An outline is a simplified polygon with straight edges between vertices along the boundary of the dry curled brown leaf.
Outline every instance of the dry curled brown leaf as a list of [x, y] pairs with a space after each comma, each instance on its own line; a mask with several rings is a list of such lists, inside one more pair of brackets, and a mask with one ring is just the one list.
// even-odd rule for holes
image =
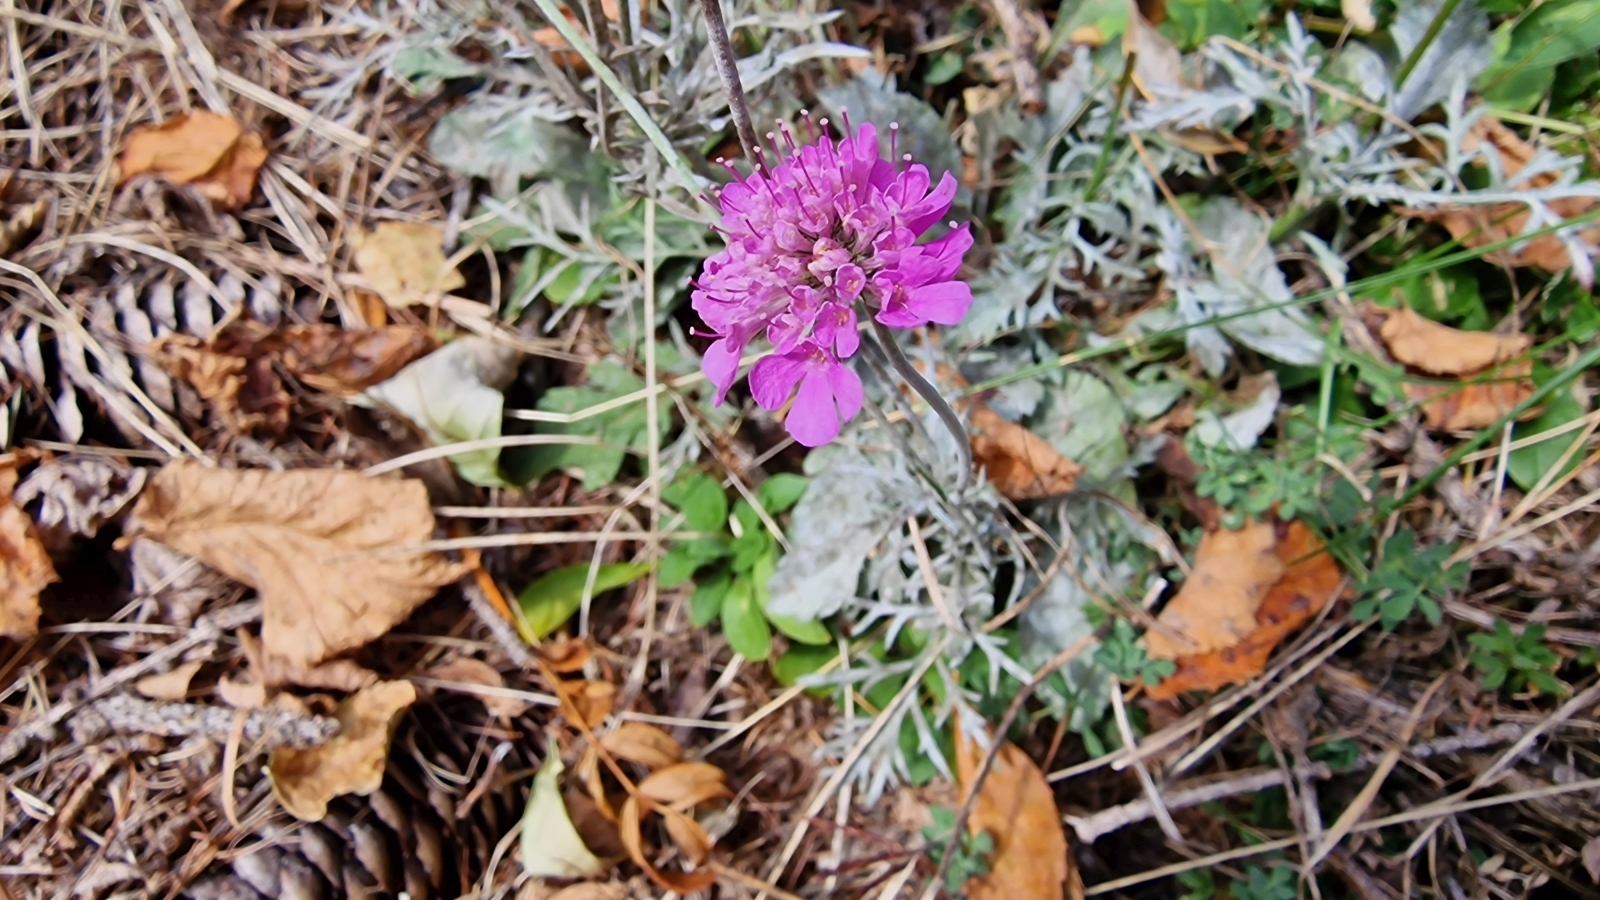
[[415, 688], [407, 681], [381, 682], [352, 695], [340, 703], [337, 714], [341, 730], [325, 744], [305, 750], [279, 749], [270, 756], [268, 768], [271, 788], [285, 809], [301, 821], [320, 821], [326, 814], [328, 801], [345, 794], [369, 795], [381, 787], [392, 734], [399, 719], [416, 698]]
[[600, 740], [601, 746], [614, 756], [638, 763], [653, 771], [671, 766], [681, 759], [682, 749], [678, 742], [658, 727], [640, 722], [625, 722], [614, 730], [602, 736]]
[[1276, 552], [1277, 540], [1273, 524], [1248, 519], [1238, 530], [1220, 529], [1202, 535], [1192, 571], [1179, 592], [1167, 604], [1145, 636], [1147, 653], [1151, 659], [1167, 659], [1228, 648], [1238, 643], [1256, 627], [1256, 614], [1269, 588], [1283, 575], [1284, 567]]
[[642, 827], [644, 815], [641, 810], [641, 800], [637, 797], [629, 797], [623, 804], [619, 813], [618, 832], [630, 858], [644, 871], [649, 878], [660, 886], [681, 895], [685, 895], [708, 888], [716, 879], [715, 873], [707, 870], [687, 872], [660, 869], [653, 864], [646, 852], [643, 839]]
[[[1528, 206], [1519, 202], [1435, 210], [1401, 209], [1402, 213], [1417, 218], [1438, 222], [1467, 247], [1479, 247], [1517, 237], [1528, 226], [1530, 215]], [[1512, 180], [1535, 155], [1536, 150], [1495, 118], [1485, 115], [1472, 125], [1462, 143], [1462, 152], [1471, 153], [1483, 146], [1497, 156], [1504, 176]], [[1484, 254], [1490, 262], [1514, 266], [1534, 266], [1550, 272], [1560, 272], [1571, 266], [1571, 258], [1567, 248], [1556, 234], [1546, 234], [1530, 240], [1514, 254], [1508, 248]], [[1594, 210], [1599, 203], [1589, 197], [1551, 200], [1548, 205], [1553, 212], [1566, 219], [1577, 218]], [[1548, 172], [1519, 183], [1528, 188], [1547, 187], [1557, 179], [1556, 173]], [[1600, 227], [1592, 223], [1579, 230], [1579, 236], [1590, 245], [1600, 243]]]
[[722, 769], [710, 763], [698, 762], [681, 762], [653, 772], [637, 785], [639, 793], [652, 801], [674, 809], [687, 810], [707, 801], [733, 796], [726, 784], [726, 776]]
[[[1362, 313], [1395, 359], [1416, 374], [1449, 378], [1453, 381], [1408, 380], [1401, 386], [1408, 399], [1419, 404], [1428, 428], [1439, 431], [1455, 431], [1489, 427], [1534, 393], [1531, 360], [1524, 358], [1532, 343], [1527, 336], [1464, 331], [1433, 322], [1408, 308], [1382, 309], [1368, 304]], [[1537, 414], [1537, 410], [1529, 410], [1525, 417]]]
[[118, 183], [143, 174], [159, 175], [176, 184], [193, 184], [217, 206], [232, 209], [244, 205], [254, 192], [258, 172], [268, 155], [260, 135], [247, 131], [233, 118], [206, 111], [197, 111], [180, 115], [162, 124], [138, 128], [128, 138], [118, 159]]
[[247, 434], [259, 429], [280, 435], [288, 428], [291, 400], [268, 357], [250, 358], [219, 352], [198, 337], [174, 334], [158, 338], [147, 346], [146, 351], [150, 358], [171, 375], [191, 385], [213, 408], [225, 427], [237, 434]]
[[198, 660], [179, 665], [163, 673], [147, 676], [136, 681], [134, 687], [142, 695], [150, 699], [175, 701], [184, 699], [188, 693], [190, 683], [203, 664]]
[[1214, 690], [1232, 684], [1241, 684], [1262, 673], [1274, 648], [1323, 609], [1338, 592], [1342, 576], [1336, 563], [1310, 528], [1297, 520], [1282, 527], [1273, 553], [1284, 566], [1282, 576], [1271, 586], [1254, 616], [1255, 628], [1238, 643], [1224, 649], [1176, 658], [1176, 671], [1150, 690], [1148, 695], [1157, 700], [1168, 699], [1191, 690]]
[[442, 250], [443, 232], [437, 225], [424, 222], [385, 221], [378, 223], [371, 231], [361, 232], [356, 237], [355, 262], [374, 289], [391, 307], [402, 308], [427, 301], [430, 295], [436, 296], [464, 286], [465, 280], [458, 270], [450, 266]]
[[442, 586], [459, 578], [465, 569], [436, 553], [400, 550], [432, 539], [435, 520], [421, 481], [366, 477], [357, 472], [329, 470], [264, 471], [211, 469], [193, 461], [171, 462], [150, 480], [134, 511], [144, 534], [257, 589], [263, 601], [262, 643], [265, 653], [291, 666], [308, 669], [335, 654], [365, 645], [407, 617]]
[[970, 414], [970, 438], [975, 463], [985, 470], [989, 479], [1004, 496], [1014, 500], [1036, 499], [1071, 491], [1083, 468], [1061, 454], [1046, 440], [1019, 424], [1009, 422], [980, 401], [973, 400]]
[[25, 512], [12, 503], [12, 492], [18, 476], [14, 468], [0, 469], [0, 636], [18, 639], [30, 637], [36, 633], [41, 612], [39, 596], [46, 586], [59, 580], [53, 564], [35, 529], [33, 522]]
[[[973, 835], [987, 832], [995, 845], [987, 873], [969, 880], [965, 889], [970, 900], [1061, 900], [1066, 897], [1081, 898], [1084, 892], [1072, 858], [1052, 789], [1042, 772], [1027, 754], [1007, 740], [999, 748], [968, 816], [968, 830]], [[957, 777], [967, 795], [988, 753], [988, 747], [971, 737], [958, 721], [955, 727]]]

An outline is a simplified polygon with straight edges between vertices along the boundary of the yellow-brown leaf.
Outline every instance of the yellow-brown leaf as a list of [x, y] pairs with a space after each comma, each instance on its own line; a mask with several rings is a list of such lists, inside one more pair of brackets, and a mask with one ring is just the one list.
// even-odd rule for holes
[[57, 581], [58, 577], [47, 551], [38, 536], [32, 518], [12, 503], [12, 492], [17, 480], [16, 470], [7, 468], [0, 471], [0, 637], [19, 639], [30, 637], [37, 632], [40, 613], [39, 596], [46, 586]]
[[338, 706], [339, 732], [325, 744], [305, 750], [285, 748], [274, 751], [269, 760], [269, 777], [273, 792], [287, 811], [303, 821], [320, 821], [326, 814], [328, 801], [343, 794], [369, 795], [381, 786], [393, 730], [401, 716], [416, 698], [414, 687], [407, 681], [381, 682], [350, 696]]
[[355, 262], [378, 294], [392, 307], [400, 308], [424, 302], [429, 296], [451, 291], [463, 286], [466, 282], [459, 271], [449, 266], [442, 250], [443, 232], [437, 225], [423, 222], [383, 221], [371, 231], [359, 233], [356, 241]]
[[[1024, 752], [1008, 741], [1001, 744], [968, 817], [968, 830], [974, 835], [987, 832], [995, 845], [987, 874], [969, 880], [966, 887], [969, 900], [1063, 900], [1066, 896], [1082, 897], [1082, 890], [1052, 790], [1043, 773]], [[955, 725], [957, 774], [964, 793], [970, 793], [970, 787], [987, 754], [987, 748], [967, 735], [959, 723]]]
[[124, 182], [138, 175], [155, 174], [177, 184], [194, 184], [213, 202], [224, 208], [237, 208], [247, 202], [254, 191], [257, 175], [268, 154], [261, 137], [253, 132], [246, 132], [238, 122], [229, 117], [206, 111], [197, 111], [178, 116], [160, 125], [141, 127], [130, 135], [118, 160], [118, 181]]
[[678, 762], [682, 755], [682, 749], [678, 742], [658, 727], [640, 722], [625, 722], [616, 729], [602, 736], [600, 740], [601, 745], [614, 756], [636, 762], [652, 770], [664, 769]]
[[170, 463], [150, 479], [134, 510], [144, 534], [257, 589], [263, 603], [262, 643], [265, 653], [293, 667], [310, 668], [336, 653], [366, 645], [406, 618], [442, 586], [461, 577], [464, 568], [431, 551], [402, 550], [433, 538], [434, 518], [424, 485], [417, 480], [366, 477], [358, 472], [333, 470], [228, 470], [182, 461]]
[[1272, 524], [1249, 519], [1239, 530], [1220, 529], [1206, 533], [1201, 539], [1191, 573], [1181, 589], [1158, 615], [1156, 626], [1146, 631], [1146, 651], [1151, 659], [1169, 659], [1232, 647], [1256, 628], [1256, 614], [1268, 589], [1280, 579], [1285, 567], [1276, 552], [1277, 538]]

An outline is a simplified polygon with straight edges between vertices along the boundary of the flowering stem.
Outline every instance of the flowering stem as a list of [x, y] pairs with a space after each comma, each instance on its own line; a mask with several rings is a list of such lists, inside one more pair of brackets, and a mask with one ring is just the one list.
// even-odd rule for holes
[[749, 109], [744, 94], [731, 42], [721, 8], [721, 0], [701, 0], [711, 47], [717, 68], [729, 98], [729, 106], [743, 151], [753, 167], [761, 168], [760, 144], [753, 127]]
[[892, 365], [909, 386], [928, 403], [955, 438], [959, 463], [959, 468], [956, 494], [962, 493], [968, 485], [972, 463], [969, 438], [958, 416], [940, 394], [935, 386], [920, 374], [900, 350], [893, 336], [885, 326], [873, 317], [872, 321], [875, 337]]

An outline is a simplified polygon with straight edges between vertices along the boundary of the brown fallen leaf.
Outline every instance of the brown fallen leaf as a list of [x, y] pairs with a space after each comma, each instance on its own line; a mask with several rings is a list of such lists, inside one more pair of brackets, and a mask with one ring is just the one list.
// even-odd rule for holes
[[1153, 659], [1169, 659], [1227, 648], [1236, 644], [1256, 628], [1256, 614], [1269, 588], [1281, 577], [1284, 567], [1276, 552], [1277, 538], [1272, 524], [1249, 519], [1239, 530], [1220, 529], [1203, 534], [1191, 573], [1176, 596], [1169, 601], [1145, 636], [1147, 654]]
[[190, 682], [203, 665], [202, 661], [192, 661], [177, 666], [166, 672], [141, 678], [135, 682], [134, 687], [141, 695], [154, 700], [162, 700], [175, 701], [184, 699], [188, 694]]
[[369, 795], [381, 787], [392, 733], [402, 714], [417, 699], [414, 687], [407, 681], [381, 682], [348, 697], [337, 708], [340, 731], [325, 744], [305, 750], [285, 748], [274, 751], [269, 758], [268, 773], [272, 791], [286, 810], [303, 821], [319, 821], [326, 815], [328, 801], [345, 794]]
[[[967, 827], [972, 835], [988, 832], [995, 845], [987, 874], [969, 879], [965, 894], [972, 900], [1055, 900], [1083, 898], [1083, 885], [1073, 863], [1053, 790], [1040, 769], [1027, 754], [1007, 740], [1001, 744], [973, 804]], [[955, 723], [957, 776], [965, 797], [987, 755], [989, 748], [971, 737], [959, 721]]]
[[[1408, 399], [1419, 404], [1428, 428], [1440, 431], [1469, 430], [1491, 426], [1534, 393], [1531, 359], [1524, 358], [1532, 343], [1528, 336], [1462, 331], [1429, 320], [1407, 307], [1386, 310], [1367, 303], [1362, 310], [1364, 318], [1395, 359], [1415, 374], [1451, 377], [1453, 381], [1407, 380], [1401, 386]], [[1522, 418], [1537, 416], [1538, 409], [1529, 409]]]
[[970, 413], [970, 439], [975, 463], [986, 471], [989, 479], [1003, 495], [1012, 500], [1027, 500], [1065, 493], [1073, 489], [1077, 477], [1085, 470], [1062, 455], [1046, 440], [1021, 425], [1008, 421], [978, 400], [973, 399]]
[[142, 174], [159, 175], [176, 184], [193, 184], [214, 203], [223, 208], [234, 209], [244, 205], [254, 192], [258, 172], [268, 155], [260, 135], [247, 131], [233, 118], [206, 111], [182, 114], [160, 125], [140, 127], [130, 135], [117, 162], [119, 184]]
[[[426, 677], [442, 681], [456, 682], [495, 688], [505, 688], [505, 682], [501, 673], [483, 661], [468, 657], [458, 657], [425, 671]], [[509, 719], [517, 717], [527, 710], [529, 703], [516, 698], [483, 694], [474, 694], [490, 715]]]
[[[572, 50], [566, 40], [555, 27], [547, 26], [532, 32], [531, 38], [540, 45], [552, 51], [551, 56], [553, 61], [562, 66], [571, 66], [580, 77], [589, 73], [588, 63], [576, 52]], [[601, 0], [602, 15], [610, 22], [616, 22], [619, 15], [619, 8], [617, 0]], [[561, 11], [566, 20], [581, 32], [586, 33], [587, 29], [574, 12], [565, 8]]]
[[641, 800], [637, 797], [629, 797], [623, 804], [618, 816], [618, 832], [630, 858], [644, 871], [649, 878], [660, 886], [681, 895], [685, 895], [708, 888], [716, 879], [715, 873], [708, 870], [688, 872], [658, 869], [646, 853], [643, 840], [642, 826], [645, 813], [641, 809]]
[[240, 320], [209, 340], [187, 335], [166, 335], [146, 345], [145, 353], [171, 375], [191, 384], [216, 410], [226, 427], [237, 434], [262, 429], [281, 434], [289, 423], [291, 401], [279, 373], [283, 371], [312, 389], [338, 394], [355, 394], [386, 380], [413, 361], [429, 353], [437, 344], [426, 330], [408, 325], [356, 330], [323, 323], [274, 329], [258, 323]]
[[1337, 564], [1310, 528], [1296, 520], [1285, 526], [1273, 552], [1284, 567], [1282, 576], [1271, 586], [1255, 615], [1256, 628], [1233, 646], [1211, 652], [1176, 658], [1176, 671], [1147, 692], [1153, 699], [1162, 700], [1193, 690], [1214, 690], [1232, 684], [1242, 684], [1262, 673], [1273, 650], [1281, 641], [1313, 618], [1338, 593], [1342, 577]]
[[599, 727], [610, 714], [612, 710], [616, 691], [615, 685], [608, 682], [588, 680], [557, 681], [557, 690], [571, 701], [586, 725], [591, 729]]
[[664, 769], [681, 761], [682, 749], [678, 742], [660, 728], [646, 723], [636, 722], [626, 722], [600, 738], [600, 745], [614, 756], [638, 763], [651, 770]]
[[710, 763], [698, 762], [680, 762], [651, 773], [637, 785], [639, 793], [650, 800], [669, 808], [685, 811], [711, 800], [733, 796], [726, 784], [726, 776], [722, 769]]
[[48, 553], [38, 536], [32, 519], [12, 502], [12, 493], [17, 481], [17, 471], [13, 468], [0, 469], [0, 638], [24, 639], [36, 635], [40, 613], [39, 595], [48, 585], [57, 581], [58, 577]]
[[160, 337], [146, 346], [147, 355], [172, 376], [188, 383], [209, 403], [228, 430], [237, 434], [246, 434], [259, 430], [280, 435], [288, 429], [291, 400], [267, 357], [252, 359], [219, 352], [208, 348], [203, 340], [194, 336], [173, 334]]
[[1475, 374], [1523, 355], [1531, 346], [1531, 339], [1525, 335], [1500, 335], [1488, 332], [1463, 331], [1429, 320], [1408, 307], [1385, 309], [1368, 304], [1363, 311], [1368, 320], [1378, 323], [1378, 334], [1397, 362], [1430, 374], [1464, 376]]
[[449, 292], [465, 285], [465, 278], [453, 267], [447, 267], [447, 260], [442, 250], [443, 232], [437, 225], [424, 222], [382, 221], [369, 232], [358, 232], [355, 243], [355, 263], [379, 295], [392, 307], [401, 308], [426, 302], [429, 296]]
[[[1479, 247], [1516, 237], [1527, 227], [1530, 217], [1528, 206], [1520, 203], [1504, 203], [1448, 209], [1400, 209], [1400, 213], [1419, 219], [1438, 222], [1467, 247]], [[1535, 155], [1535, 149], [1495, 118], [1485, 115], [1472, 125], [1462, 143], [1463, 153], [1472, 153], [1484, 146], [1499, 159], [1505, 179], [1512, 180]], [[1511, 253], [1508, 248], [1484, 254], [1490, 262], [1513, 266], [1534, 266], [1550, 272], [1560, 272], [1571, 266], [1571, 258], [1566, 247], [1556, 234], [1546, 234], [1528, 241], [1517, 253]], [[1592, 198], [1569, 198], [1550, 201], [1548, 205], [1553, 212], [1566, 219], [1576, 218], [1594, 210], [1600, 203]], [[1531, 188], [1545, 187], [1555, 182], [1557, 174], [1549, 171], [1518, 184]], [[1592, 245], [1600, 242], [1600, 225], [1591, 223], [1578, 232], [1582, 240]]]
[[382, 553], [431, 540], [435, 523], [424, 484], [413, 479], [369, 478], [357, 472], [330, 470], [226, 470], [183, 460], [167, 464], [148, 484], [134, 511], [144, 536], [161, 542], [255, 588], [263, 600], [262, 642], [265, 655], [306, 670], [335, 654], [365, 645], [405, 619], [440, 588], [464, 575], [464, 567], [433, 552]]

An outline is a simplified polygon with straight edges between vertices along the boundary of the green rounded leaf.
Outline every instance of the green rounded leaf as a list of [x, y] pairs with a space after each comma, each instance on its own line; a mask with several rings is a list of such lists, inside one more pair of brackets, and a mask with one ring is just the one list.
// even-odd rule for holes
[[690, 621], [694, 627], [704, 627], [717, 619], [721, 614], [724, 602], [731, 584], [731, 577], [727, 572], [723, 571], [701, 581], [690, 598]]
[[683, 512], [686, 522], [691, 530], [702, 532], [720, 532], [726, 528], [728, 513], [727, 499], [719, 483], [709, 475], [697, 472], [674, 483], [662, 491], [662, 499]]
[[721, 611], [721, 621], [724, 634], [731, 648], [748, 660], [759, 661], [767, 659], [770, 653], [771, 633], [766, 619], [757, 603], [751, 583], [743, 578], [732, 583], [723, 601]]
[[809, 480], [801, 476], [789, 473], [780, 473], [770, 477], [759, 486], [756, 496], [767, 513], [775, 515], [787, 511], [797, 503], [809, 485]]
[[[529, 631], [535, 639], [543, 639], [567, 621], [580, 607], [590, 567], [586, 562], [555, 569], [526, 587], [518, 596], [518, 602]], [[631, 583], [648, 572], [651, 566], [644, 563], [616, 563], [599, 566], [593, 590], [595, 596]]]

